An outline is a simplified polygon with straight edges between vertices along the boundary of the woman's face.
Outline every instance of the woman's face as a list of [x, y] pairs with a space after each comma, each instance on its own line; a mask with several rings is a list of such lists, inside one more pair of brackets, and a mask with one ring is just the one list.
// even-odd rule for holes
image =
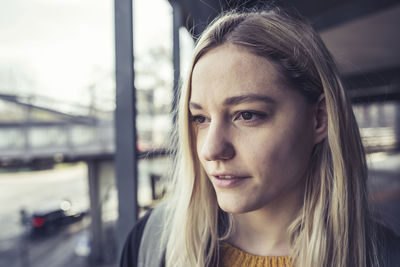
[[198, 158], [212, 183], [215, 190], [219, 205], [224, 211], [234, 213], [243, 213], [280, 205], [294, 199], [300, 203], [302, 197], [304, 176], [309, 165], [310, 157], [315, 142], [315, 107], [306, 102], [305, 98], [297, 91], [289, 88], [281, 82], [277, 70], [267, 59], [253, 54], [244, 48], [230, 44], [225, 44], [209, 51], [199, 59], [193, 70], [189, 108], [194, 131]]

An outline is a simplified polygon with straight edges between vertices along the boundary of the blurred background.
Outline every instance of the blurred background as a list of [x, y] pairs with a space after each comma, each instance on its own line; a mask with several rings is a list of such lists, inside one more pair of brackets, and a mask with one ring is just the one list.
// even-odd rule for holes
[[[219, 12], [234, 7], [249, 7], [267, 4], [271, 1], [209, 0], [114, 0], [16, 0], [0, 2], [0, 229], [0, 267], [29, 266], [33, 267], [54, 266], [118, 266], [118, 256], [127, 233], [137, 219], [163, 196], [167, 186], [166, 179], [172, 165], [169, 142], [175, 119], [172, 113], [176, 91], [187, 70], [196, 38]], [[287, 7], [294, 7], [311, 21], [337, 61], [353, 105], [367, 153], [369, 168], [370, 201], [389, 225], [400, 235], [400, 38], [398, 28], [400, 24], [400, 3], [396, 0], [346, 0], [317, 1], [284, 0], [273, 3]]]

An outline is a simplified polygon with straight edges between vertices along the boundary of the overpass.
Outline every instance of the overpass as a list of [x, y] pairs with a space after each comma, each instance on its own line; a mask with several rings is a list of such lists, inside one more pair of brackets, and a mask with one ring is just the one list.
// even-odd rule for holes
[[40, 168], [40, 164], [56, 162], [71, 162], [85, 160], [101, 156], [110, 157], [115, 151], [114, 138], [113, 111], [106, 112], [72, 104], [66, 105], [62, 102], [43, 97], [0, 94], [0, 167], [29, 165], [35, 168]]

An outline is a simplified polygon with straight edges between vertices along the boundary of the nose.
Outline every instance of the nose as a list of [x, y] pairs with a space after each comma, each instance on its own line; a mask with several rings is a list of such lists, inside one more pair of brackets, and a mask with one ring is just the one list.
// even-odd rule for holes
[[215, 124], [211, 123], [201, 145], [200, 152], [200, 157], [207, 161], [229, 160], [235, 156], [235, 152], [234, 147], [231, 141], [230, 131], [224, 125], [215, 123]]

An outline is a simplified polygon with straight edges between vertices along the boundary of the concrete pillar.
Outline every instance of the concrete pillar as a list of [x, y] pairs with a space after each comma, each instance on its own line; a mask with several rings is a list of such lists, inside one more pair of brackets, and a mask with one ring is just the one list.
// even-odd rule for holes
[[99, 161], [93, 159], [87, 162], [88, 168], [89, 189], [90, 209], [91, 224], [90, 229], [91, 250], [90, 259], [91, 263], [103, 263], [103, 234], [102, 215], [102, 211], [100, 197], [100, 181], [99, 177], [100, 173], [100, 165]]
[[115, 115], [116, 143], [115, 164], [117, 181], [119, 218], [118, 221], [118, 255], [120, 254], [124, 242], [132, 226], [136, 223], [138, 214], [137, 193], [137, 157], [136, 142], [137, 138], [136, 131], [136, 105], [134, 81], [134, 64], [133, 41], [133, 5], [132, 0], [115, 0], [115, 39], [116, 61], [116, 110]]
[[[182, 24], [182, 13], [180, 5], [176, 0], [172, 0], [171, 3], [173, 10], [173, 68], [174, 72], [173, 89], [173, 95], [172, 110], [175, 111], [177, 106], [178, 92], [180, 81], [180, 42], [179, 31]], [[173, 117], [173, 122], [175, 125], [176, 119], [176, 115], [174, 112]]]

